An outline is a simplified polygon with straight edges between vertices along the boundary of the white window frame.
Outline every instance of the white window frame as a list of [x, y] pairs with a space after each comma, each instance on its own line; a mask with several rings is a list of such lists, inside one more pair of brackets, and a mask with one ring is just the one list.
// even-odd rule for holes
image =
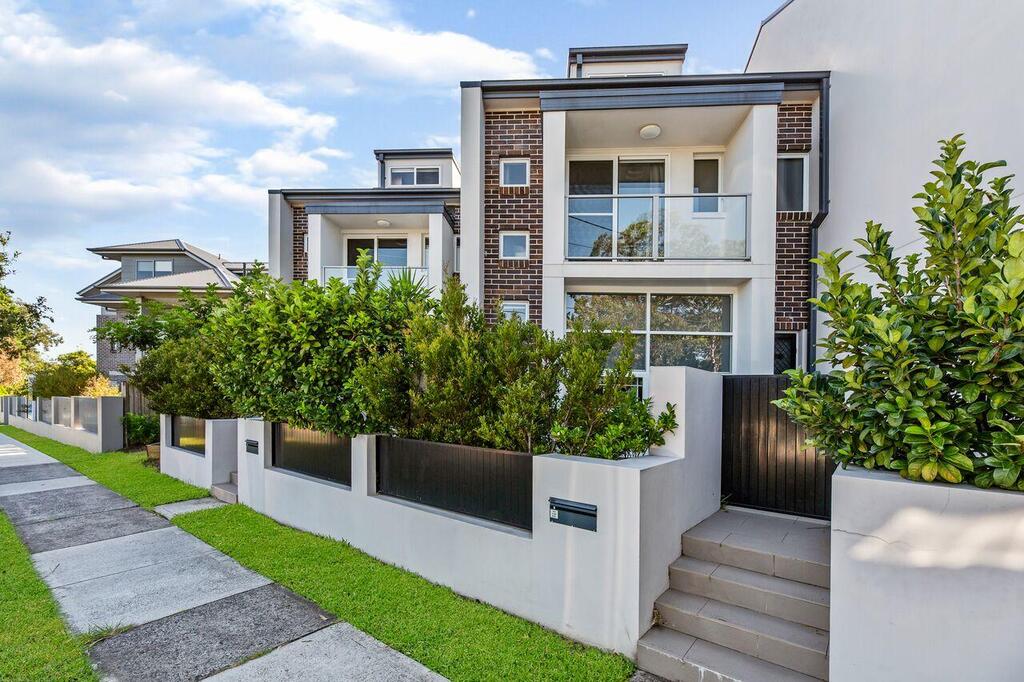
[[516, 300], [503, 300], [501, 303], [502, 314], [505, 319], [509, 319], [511, 317], [508, 313], [508, 306], [522, 306], [523, 314], [522, 320], [529, 321], [530, 306], [528, 301]]
[[425, 234], [422, 236], [421, 251], [421, 262], [423, 268], [429, 268], [429, 234]]
[[[802, 186], [803, 199], [801, 208], [799, 212], [809, 212], [810, 190], [809, 153], [779, 153], [777, 159], [800, 159], [803, 161]], [[777, 211], [787, 212], [791, 212], [793, 209], [783, 210], [777, 207]], [[778, 183], [778, 176], [775, 181]]]
[[[526, 157], [510, 157], [499, 159], [499, 186], [509, 188], [525, 188], [530, 186], [530, 159]], [[525, 174], [526, 180], [525, 184], [506, 184], [504, 180], [504, 167], [510, 163], [523, 163], [526, 167], [526, 172]]]
[[[405, 188], [406, 187], [438, 187], [442, 186], [443, 174], [440, 166], [394, 166], [389, 169], [388, 176], [389, 187]], [[413, 175], [413, 183], [409, 185], [396, 185], [393, 181], [393, 174], [396, 172], [411, 172]], [[420, 171], [436, 170], [438, 174], [438, 182], [434, 183], [421, 183], [418, 181]]]
[[461, 235], [455, 235], [454, 248], [455, 252], [454, 257], [453, 273], [460, 273], [461, 269]]
[[[691, 179], [693, 179], [694, 169], [695, 162], [699, 160], [716, 160], [718, 170], [717, 177], [718, 195], [723, 195], [724, 171], [724, 154], [719, 152], [703, 152], [699, 153], [694, 153], [691, 162]], [[719, 211], [692, 211], [692, 217], [695, 219], [720, 219], [725, 217], [725, 213], [722, 209], [723, 200], [719, 198], [718, 203]], [[691, 181], [690, 192], [695, 193], [693, 190], [693, 182]]]
[[409, 268], [417, 266], [409, 265], [410, 241], [417, 237], [408, 233], [389, 234], [365, 233], [354, 233], [344, 237], [342, 254], [345, 262], [341, 267], [355, 267], [358, 263], [348, 263], [348, 244], [350, 240], [373, 240], [372, 258], [374, 262], [377, 262], [378, 256], [378, 244], [379, 240], [402, 239], [406, 240], [406, 264], [403, 266], [392, 266]]
[[[530, 232], [521, 230], [513, 230], [509, 231], [499, 231], [499, 260], [529, 260], [530, 254]], [[525, 236], [525, 256], [505, 256], [504, 241], [505, 236]]]

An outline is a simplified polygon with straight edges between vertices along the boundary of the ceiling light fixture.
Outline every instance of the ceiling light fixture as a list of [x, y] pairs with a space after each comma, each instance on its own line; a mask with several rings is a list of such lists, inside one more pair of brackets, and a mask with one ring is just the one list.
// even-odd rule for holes
[[391, 226], [391, 222], [389, 220], [385, 219], [378, 219], [376, 222], [377, 226], [381, 227], [382, 228], [386, 228]]
[[657, 138], [661, 133], [661, 127], [656, 124], [648, 124], [641, 127], [639, 131], [639, 136], [645, 140], [652, 140]]

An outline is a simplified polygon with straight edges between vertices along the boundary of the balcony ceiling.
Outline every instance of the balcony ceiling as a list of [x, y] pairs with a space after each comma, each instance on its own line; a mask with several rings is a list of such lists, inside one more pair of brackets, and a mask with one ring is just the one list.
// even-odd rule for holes
[[[345, 215], [330, 214], [323, 216], [324, 223], [348, 230], [356, 230], [377, 233], [398, 232], [410, 230], [427, 230], [429, 226], [429, 214], [367, 214]], [[387, 219], [391, 226], [383, 227], [377, 225], [378, 219]]]
[[[752, 108], [748, 105], [736, 106], [572, 111], [567, 113], [566, 147], [570, 149], [693, 147], [698, 146], [725, 146]], [[653, 140], [642, 140], [639, 135], [640, 127], [653, 123], [662, 127], [661, 135]]]

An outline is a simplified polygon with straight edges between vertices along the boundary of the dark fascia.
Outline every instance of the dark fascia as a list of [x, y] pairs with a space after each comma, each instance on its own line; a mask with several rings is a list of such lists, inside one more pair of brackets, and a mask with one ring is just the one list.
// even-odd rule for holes
[[461, 88], [482, 88], [485, 97], [504, 98], [537, 98], [540, 91], [567, 90], [580, 88], [589, 89], [607, 89], [701, 85], [727, 85], [758, 84], [769, 82], [782, 82], [786, 90], [819, 90], [822, 79], [829, 77], [830, 71], [808, 71], [804, 72], [782, 72], [731, 74], [711, 74], [668, 76], [653, 76], [593, 78], [468, 81], [461, 82]]
[[420, 200], [443, 200], [447, 202], [458, 202], [460, 195], [460, 188], [418, 188], [414, 189], [392, 188], [340, 188], [338, 189], [278, 189], [267, 190], [271, 194], [281, 194], [286, 199], [292, 199], [306, 201], [348, 201], [352, 202], [369, 201], [384, 201], [393, 200], [397, 201]]
[[580, 65], [584, 63], [609, 62], [650, 61], [672, 60], [676, 59], [685, 60], [688, 44], [658, 44], [656, 45], [617, 46], [602, 46], [570, 48], [568, 55], [568, 67], [570, 71], [573, 64]]

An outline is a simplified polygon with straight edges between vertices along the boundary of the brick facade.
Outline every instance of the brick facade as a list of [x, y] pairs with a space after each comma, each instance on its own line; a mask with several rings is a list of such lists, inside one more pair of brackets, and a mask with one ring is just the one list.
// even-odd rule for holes
[[810, 151], [812, 136], [812, 104], [780, 104], [778, 108], [778, 153], [805, 153]]
[[[123, 350], [113, 348], [110, 340], [96, 339], [96, 357], [97, 369], [100, 373], [109, 378], [112, 372], [119, 372], [122, 365], [133, 367], [136, 363], [136, 352], [130, 349]], [[103, 313], [96, 316], [96, 325], [99, 326], [106, 322], [125, 318], [119, 311], [117, 314]]]
[[293, 215], [292, 263], [293, 280], [307, 279], [308, 275], [308, 255], [306, 249], [306, 237], [308, 233], [308, 222], [305, 208], [301, 206], [292, 207]]
[[[542, 115], [536, 111], [515, 111], [510, 112], [486, 112], [484, 123], [484, 221], [483, 238], [484, 260], [483, 285], [484, 309], [488, 321], [496, 321], [498, 305], [503, 300], [528, 301], [530, 321], [541, 323], [543, 222], [543, 168]], [[530, 185], [525, 188], [501, 188], [499, 181], [500, 158], [530, 158]], [[529, 232], [529, 258], [525, 260], [499, 260], [499, 233], [506, 230], [525, 231]]]

